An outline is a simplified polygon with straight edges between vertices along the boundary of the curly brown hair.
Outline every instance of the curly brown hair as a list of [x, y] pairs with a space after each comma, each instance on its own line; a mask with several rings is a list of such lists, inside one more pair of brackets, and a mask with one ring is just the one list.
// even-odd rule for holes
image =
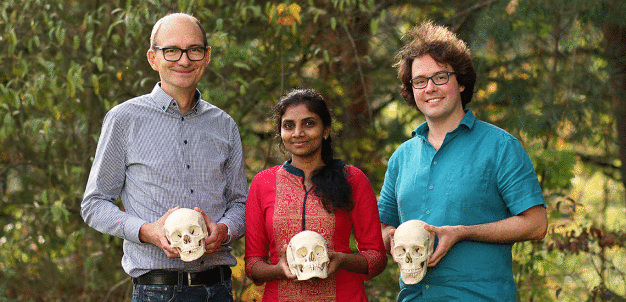
[[392, 66], [398, 68], [398, 77], [402, 83], [398, 87], [406, 102], [413, 107], [417, 107], [415, 103], [412, 86], [410, 82], [412, 75], [412, 64], [414, 59], [425, 55], [429, 55], [436, 61], [443, 64], [449, 64], [453, 69], [456, 74], [457, 80], [459, 84], [465, 87], [461, 95], [463, 110], [471, 100], [473, 95], [476, 78], [476, 73], [472, 64], [471, 52], [465, 42], [460, 39], [446, 27], [433, 24], [429, 21], [414, 27], [406, 36], [412, 37], [412, 41], [401, 49], [396, 56], [398, 61]]

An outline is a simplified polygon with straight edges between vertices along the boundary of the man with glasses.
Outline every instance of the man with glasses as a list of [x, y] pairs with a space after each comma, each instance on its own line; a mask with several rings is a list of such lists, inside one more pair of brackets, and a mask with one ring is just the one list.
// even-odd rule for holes
[[[245, 204], [247, 185], [244, 170], [241, 141], [236, 123], [227, 113], [203, 100], [197, 87], [210, 60], [210, 50], [204, 29], [198, 20], [190, 15], [178, 13], [165, 16], [154, 25], [147, 54], [148, 61], [152, 68], [159, 73], [160, 80], [149, 94], [137, 97], [115, 106], [105, 117], [100, 138], [81, 207], [81, 215], [87, 223], [98, 231], [124, 239], [122, 265], [133, 281], [133, 301], [233, 301], [230, 266], [237, 265], [229, 243], [243, 236]], [[165, 235], [163, 222], [177, 207], [194, 208], [204, 216], [209, 235], [206, 239], [206, 253], [197, 260], [185, 262], [180, 259], [177, 250], [170, 245]], [[119, 196], [123, 204], [123, 210], [114, 203]]]
[[409, 33], [413, 40], [399, 51], [397, 64], [400, 90], [407, 103], [424, 114], [426, 121], [413, 131], [413, 137], [401, 145], [390, 158], [379, 201], [379, 208], [385, 244], [388, 252], [392, 252], [394, 231], [401, 223], [415, 218], [427, 223], [425, 229], [437, 235], [436, 248], [429, 260], [426, 276], [419, 283], [410, 285], [400, 282], [399, 301], [516, 301], [516, 288], [512, 273], [512, 244], [519, 241], [544, 239], [547, 228], [547, 217], [541, 189], [530, 159], [516, 138], [495, 126], [476, 119], [472, 111], [464, 109], [472, 98], [476, 75], [472, 65], [471, 54], [465, 43], [446, 28], [427, 22], [416, 27]]

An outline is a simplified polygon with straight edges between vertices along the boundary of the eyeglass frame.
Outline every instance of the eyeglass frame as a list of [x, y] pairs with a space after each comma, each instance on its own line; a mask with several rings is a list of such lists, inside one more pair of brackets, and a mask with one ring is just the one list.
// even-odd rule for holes
[[[188, 59], [191, 61], [197, 62], [198, 61], [202, 61], [206, 56], [208, 50], [209, 50], [210, 46], [195, 46], [184, 49], [177, 47], [173, 46], [163, 47], [155, 45], [152, 47], [157, 50], [161, 50], [163, 54], [163, 57], [166, 61], [171, 62], [176, 62], [180, 60], [182, 58], [183, 54], [186, 54]], [[194, 60], [189, 57], [188, 51], [193, 49], [197, 49], [198, 48], [204, 49], [204, 53], [203, 57], [197, 60]], [[165, 51], [168, 50], [180, 50], [181, 52], [179, 58], [176, 60], [168, 60], [165, 56]]]
[[[410, 79], [411, 86], [415, 89], [425, 89], [428, 85], [429, 79], [434, 84], [440, 86], [440, 85], [444, 85], [448, 83], [451, 75], [455, 75], [457, 73], [453, 72], [442, 71], [434, 74], [433, 76], [429, 77], [420, 76]], [[447, 78], [445, 82], [438, 84], [432, 79], [436, 77], [437, 76], [442, 74], [446, 74]], [[426, 81], [424, 87], [415, 87], [413, 81], [419, 78], [422, 79], [426, 79]]]

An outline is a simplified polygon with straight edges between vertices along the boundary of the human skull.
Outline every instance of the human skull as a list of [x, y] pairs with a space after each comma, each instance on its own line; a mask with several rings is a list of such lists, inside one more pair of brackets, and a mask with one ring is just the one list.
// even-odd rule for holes
[[316, 232], [305, 230], [295, 235], [290, 241], [286, 251], [288, 264], [292, 273], [296, 275], [298, 280], [307, 280], [311, 278], [316, 277], [324, 279], [328, 274], [328, 266], [330, 261], [327, 249], [326, 242], [322, 236]]
[[205, 239], [208, 235], [205, 221], [201, 213], [191, 209], [185, 208], [180, 208], [171, 213], [165, 221], [164, 226], [166, 236], [172, 247], [176, 248], [179, 252], [181, 260], [188, 262], [200, 258], [205, 252]]
[[425, 222], [418, 220], [410, 220], [401, 224], [395, 231], [394, 238], [393, 259], [399, 266], [402, 281], [406, 284], [416, 284], [422, 280], [426, 273], [429, 259], [433, 252], [434, 244], [434, 233], [424, 230]]

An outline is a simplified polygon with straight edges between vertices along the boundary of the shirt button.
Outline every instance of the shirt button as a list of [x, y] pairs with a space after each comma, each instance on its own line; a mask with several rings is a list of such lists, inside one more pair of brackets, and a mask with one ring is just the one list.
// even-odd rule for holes
[[193, 195], [194, 190], [192, 189], [190, 191]]
[[184, 140], [184, 144], [187, 144], [188, 143], [187, 140]]
[[439, 163], [436, 161], [434, 161], [433, 164], [436, 165]]
[[429, 215], [430, 213], [429, 209], [428, 211], [427, 209], [426, 214]]
[[187, 169], [190, 169], [190, 165], [187, 165]]
[[429, 188], [431, 190], [434, 188], [433, 185], [430, 185]]
[[427, 285], [426, 284], [425, 289], [429, 289], [429, 285]]
[[184, 121], [184, 117], [181, 117], [181, 121]]

